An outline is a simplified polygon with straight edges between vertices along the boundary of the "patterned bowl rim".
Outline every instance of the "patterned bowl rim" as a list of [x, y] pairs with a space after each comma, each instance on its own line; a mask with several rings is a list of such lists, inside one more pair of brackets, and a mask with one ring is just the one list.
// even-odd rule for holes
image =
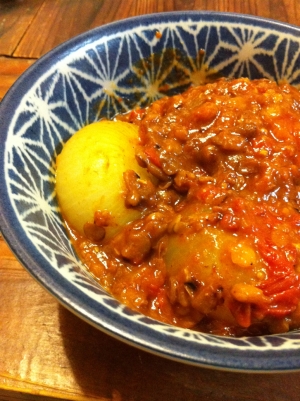
[[[96, 301], [77, 289], [56, 271], [50, 267], [26, 237], [11, 205], [6, 185], [0, 185], [0, 228], [4, 238], [21, 263], [38, 282], [65, 307], [90, 324], [112, 336], [129, 344], [158, 355], [174, 360], [198, 366], [232, 371], [269, 372], [285, 372], [300, 370], [300, 335], [297, 331], [282, 335], [247, 338], [242, 340], [201, 334], [202, 342], [196, 333], [184, 331], [182, 337], [170, 336], [177, 329], [167, 326], [167, 330], [157, 331], [152, 329], [158, 326], [166, 326], [145, 317], [143, 325], [131, 318], [134, 314], [128, 310], [128, 320], [124, 317], [116, 319], [114, 312], [109, 308], [100, 310]], [[14, 112], [22, 98], [41, 74], [60, 60], [64, 59], [75, 50], [92, 42], [101, 36], [108, 36], [116, 31], [126, 31], [135, 27], [147, 27], [156, 23], [186, 21], [217, 22], [255, 26], [275, 32], [288, 33], [300, 41], [300, 28], [289, 24], [244, 14], [197, 11], [171, 12], [138, 16], [104, 25], [81, 34], [56, 47], [38, 60], [16, 81], [2, 101], [0, 109], [0, 140], [2, 144], [0, 151], [0, 176], [4, 182], [4, 161], [6, 135]]]

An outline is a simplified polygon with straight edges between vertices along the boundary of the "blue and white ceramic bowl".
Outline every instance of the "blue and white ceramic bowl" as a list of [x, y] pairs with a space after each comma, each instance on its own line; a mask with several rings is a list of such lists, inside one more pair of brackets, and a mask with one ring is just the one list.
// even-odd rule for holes
[[247, 76], [251, 78], [267, 77], [277, 80], [285, 80], [296, 86], [300, 86], [300, 28], [273, 21], [243, 15], [202, 12], [188, 12], [151, 15], [126, 20], [92, 30], [69, 41], [50, 52], [32, 66], [14, 85], [2, 102], [0, 112], [0, 180], [0, 226], [3, 235], [19, 259], [32, 275], [65, 306], [96, 327], [118, 338], [143, 349], [175, 360], [200, 366], [242, 371], [288, 371], [300, 369], [300, 332], [292, 332], [287, 334], [237, 339], [214, 336], [168, 326], [131, 311], [106, 294], [85, 271], [73, 250], [63, 225], [54, 192], [55, 171], [54, 166], [56, 156], [65, 141], [81, 127], [102, 117], [111, 117], [138, 104], [143, 105], [163, 95], [174, 93], [185, 88], [193, 81], [198, 81], [213, 70], [227, 77]]

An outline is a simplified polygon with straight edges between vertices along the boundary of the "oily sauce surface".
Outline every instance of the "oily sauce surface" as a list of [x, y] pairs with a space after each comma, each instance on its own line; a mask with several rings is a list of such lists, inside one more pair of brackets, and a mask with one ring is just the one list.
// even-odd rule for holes
[[[137, 109], [117, 119], [139, 125], [140, 144], [136, 153], [137, 161], [153, 175], [153, 181], [142, 180], [132, 171], [124, 172], [125, 191], [124, 200], [128, 208], [138, 208], [141, 212], [141, 218], [123, 227], [116, 236], [108, 241], [94, 241], [92, 232], [87, 229], [85, 238], [73, 233], [75, 247], [80, 257], [103, 287], [123, 303], [144, 314], [170, 324], [221, 335], [241, 336], [283, 332], [300, 327], [300, 281], [299, 277], [300, 237], [300, 153], [300, 94], [296, 89], [285, 83], [279, 85], [267, 80], [251, 81], [243, 78], [229, 81], [224, 79], [198, 87], [191, 88], [182, 94], [158, 100], [145, 109]], [[96, 211], [94, 225], [99, 227], [106, 226], [102, 211]]]

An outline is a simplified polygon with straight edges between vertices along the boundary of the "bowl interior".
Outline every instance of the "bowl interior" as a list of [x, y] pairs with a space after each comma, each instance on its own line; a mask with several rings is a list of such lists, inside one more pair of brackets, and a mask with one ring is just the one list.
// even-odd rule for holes
[[195, 365], [243, 371], [284, 371], [300, 369], [300, 334], [296, 332], [281, 335], [236, 339], [213, 336], [168, 326], [131, 311], [106, 294], [86, 272], [74, 252], [66, 233], [59, 211], [54, 191], [55, 175], [55, 159], [67, 139], [82, 126], [104, 117], [110, 118], [118, 113], [127, 111], [138, 105], [143, 106], [162, 96], [178, 93], [193, 83], [200, 84], [219, 75], [229, 77], [270, 78], [278, 81], [285, 80], [296, 86], [300, 86], [300, 30], [294, 27], [253, 17], [230, 14], [192, 12], [160, 14], [135, 18], [101, 27], [73, 39], [50, 52], [29, 69], [13, 87], [3, 101], [0, 112], [1, 138], [1, 178], [4, 183], [0, 188], [1, 231], [16, 255], [33, 276], [64, 305], [93, 325], [123, 340], [154, 353]]

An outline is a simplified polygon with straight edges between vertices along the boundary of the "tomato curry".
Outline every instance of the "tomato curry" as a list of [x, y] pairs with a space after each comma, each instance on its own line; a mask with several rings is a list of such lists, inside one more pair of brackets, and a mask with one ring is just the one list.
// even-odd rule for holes
[[[197, 87], [192, 87], [182, 94], [161, 98], [142, 110], [138, 108], [125, 115], [116, 116], [116, 120], [129, 122], [139, 127], [139, 144], [135, 154], [139, 165], [148, 170], [153, 179], [142, 179], [132, 169], [124, 172], [125, 191], [124, 200], [126, 207], [141, 210], [140, 218], [127, 224], [112, 238], [106, 241], [104, 233], [108, 219], [104, 211], [96, 211], [94, 222], [86, 224], [84, 236], [73, 232], [73, 242], [80, 257], [102, 286], [121, 302], [133, 309], [165, 323], [219, 335], [241, 336], [284, 332], [300, 327], [300, 190], [300, 92], [285, 82], [280, 84], [264, 79], [251, 81], [245, 78], [231, 80], [222, 79]], [[102, 232], [100, 241], [96, 236], [98, 228]]]

